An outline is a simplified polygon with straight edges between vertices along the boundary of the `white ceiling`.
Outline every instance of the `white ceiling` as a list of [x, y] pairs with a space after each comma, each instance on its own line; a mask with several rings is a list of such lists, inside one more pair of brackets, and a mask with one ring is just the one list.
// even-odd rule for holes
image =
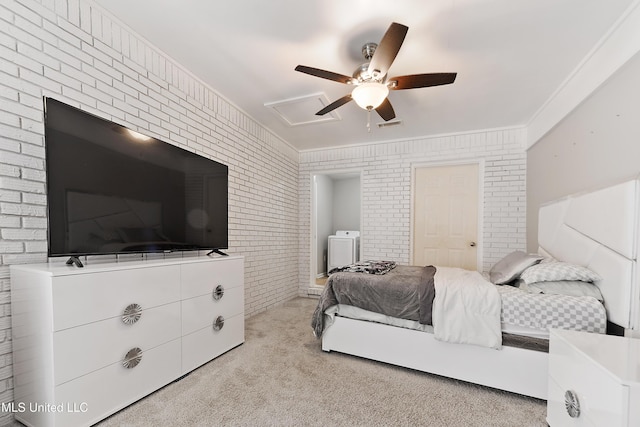
[[[634, 0], [385, 0], [304, 0], [244, 0], [222, 1], [200, 0], [93, 0], [201, 79], [242, 110], [299, 150], [525, 125], [598, 44]], [[340, 120], [291, 126], [265, 104], [322, 93], [331, 102], [351, 92], [349, 86], [293, 71], [300, 64], [349, 75], [364, 61], [360, 51], [363, 43], [379, 41], [392, 21], [410, 27], [403, 45], [389, 72], [389, 76], [437, 72], [458, 72], [453, 85], [390, 92], [389, 98], [402, 125], [383, 128], [376, 126], [382, 121], [374, 112], [371, 117], [371, 132], [367, 132], [367, 112], [351, 102], [335, 110]], [[315, 120], [316, 105], [296, 111], [309, 120]]]

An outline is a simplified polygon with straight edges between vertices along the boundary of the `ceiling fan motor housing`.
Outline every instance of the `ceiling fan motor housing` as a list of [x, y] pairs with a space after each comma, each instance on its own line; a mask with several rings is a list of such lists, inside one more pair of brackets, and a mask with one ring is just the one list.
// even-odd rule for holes
[[358, 66], [358, 67], [354, 72], [352, 76], [355, 79], [360, 83], [371, 81], [374, 79], [372, 75], [368, 73], [369, 63], [367, 62]]

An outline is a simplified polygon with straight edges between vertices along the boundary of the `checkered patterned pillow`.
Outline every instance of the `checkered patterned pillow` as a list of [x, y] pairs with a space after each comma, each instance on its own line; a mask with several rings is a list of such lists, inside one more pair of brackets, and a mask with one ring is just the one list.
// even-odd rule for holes
[[563, 281], [570, 280], [590, 282], [594, 282], [601, 279], [597, 274], [585, 267], [563, 262], [547, 262], [535, 265], [528, 268], [522, 273], [520, 277], [527, 285], [538, 282], [549, 281]]
[[520, 289], [531, 293], [543, 294], [560, 295], [585, 296], [590, 296], [595, 298], [601, 302], [605, 301], [597, 285], [591, 282], [581, 281], [574, 281], [564, 280], [562, 281], [549, 281], [537, 282], [529, 284], [528, 285], [523, 283]]

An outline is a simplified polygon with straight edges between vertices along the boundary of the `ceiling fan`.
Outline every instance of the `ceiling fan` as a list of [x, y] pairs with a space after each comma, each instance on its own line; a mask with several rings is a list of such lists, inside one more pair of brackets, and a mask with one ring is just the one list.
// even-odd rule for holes
[[333, 102], [316, 113], [316, 115], [323, 115], [353, 100], [362, 108], [369, 111], [375, 110], [383, 120], [388, 121], [396, 118], [394, 110], [387, 97], [390, 90], [398, 90], [418, 88], [450, 84], [455, 81], [457, 73], [435, 73], [407, 75], [387, 78], [387, 74], [401, 47], [408, 30], [407, 26], [393, 22], [389, 27], [379, 43], [366, 43], [362, 49], [363, 56], [367, 61], [356, 69], [352, 77], [308, 66], [298, 65], [295, 70], [303, 73], [349, 85], [355, 86], [352, 92]]

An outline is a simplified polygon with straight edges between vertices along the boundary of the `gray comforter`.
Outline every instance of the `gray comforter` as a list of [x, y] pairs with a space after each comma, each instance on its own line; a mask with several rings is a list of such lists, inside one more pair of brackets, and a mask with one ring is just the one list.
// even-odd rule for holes
[[337, 304], [346, 304], [366, 310], [404, 319], [418, 321], [423, 324], [432, 324], [431, 311], [435, 294], [434, 279], [436, 268], [432, 266], [421, 267], [417, 266], [398, 266], [384, 275], [376, 275], [363, 273], [343, 272], [335, 273], [330, 276], [313, 315], [312, 326], [315, 336], [320, 338], [324, 330], [324, 312], [327, 308]]

